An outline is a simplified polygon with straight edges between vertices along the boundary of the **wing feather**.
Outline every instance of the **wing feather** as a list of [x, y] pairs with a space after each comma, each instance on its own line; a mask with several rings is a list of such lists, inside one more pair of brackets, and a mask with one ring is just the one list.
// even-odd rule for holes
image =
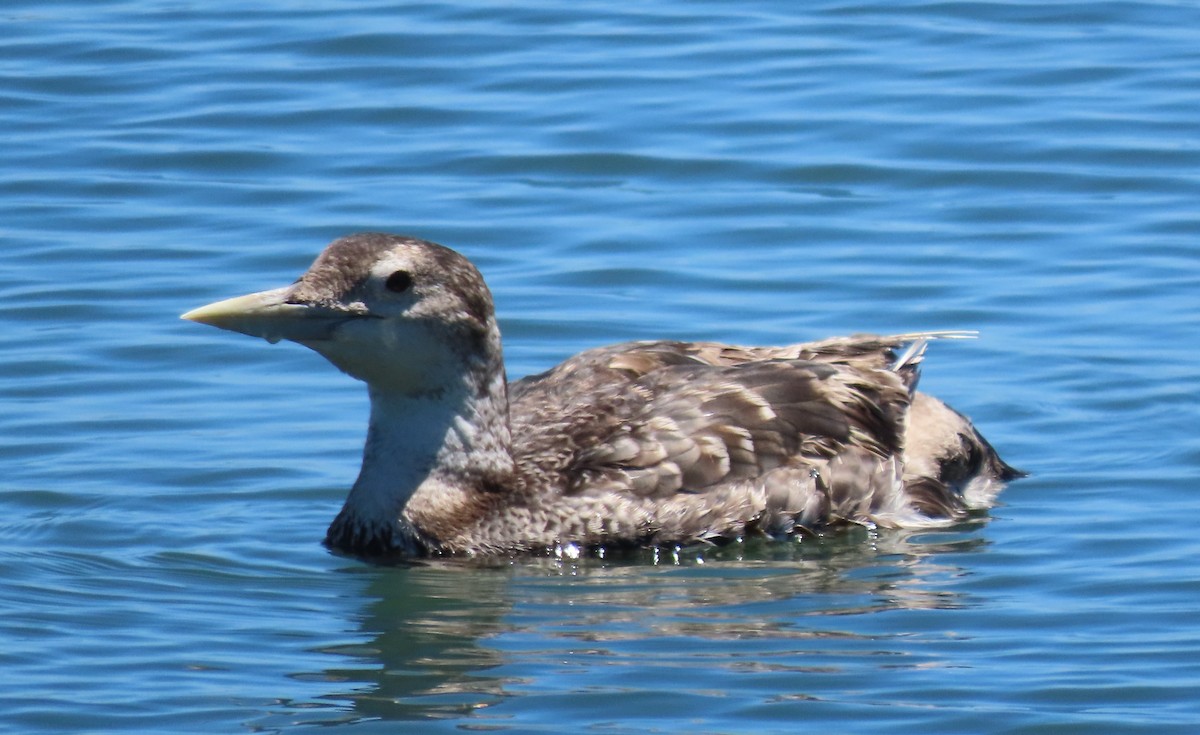
[[[965, 421], [915, 389], [926, 340], [971, 336], [965, 333], [923, 333], [882, 337], [865, 335], [780, 347], [745, 347], [713, 343], [637, 342], [581, 352], [551, 370], [510, 384], [510, 427], [518, 497], [528, 498], [530, 507], [565, 507], [560, 533], [592, 543], [635, 538], [651, 543], [694, 540], [758, 530], [780, 534], [841, 522], [902, 526], [962, 515], [965, 495], [984, 495], [991, 487], [956, 479]], [[979, 439], [979, 455], [1000, 468], [992, 473], [1004, 480], [1016, 474]], [[586, 530], [571, 525], [576, 515], [589, 519]]]
[[[512, 427], [519, 466], [531, 457], [541, 464], [526, 471], [557, 476], [561, 493], [576, 494], [598, 489], [656, 500], [680, 493], [702, 494], [732, 482], [752, 480], [784, 466], [806, 467], [825, 461], [853, 445], [884, 458], [900, 451], [903, 420], [910, 396], [904, 380], [895, 372], [864, 364], [772, 356], [757, 360], [744, 349], [674, 343], [643, 343], [585, 353], [513, 391], [526, 422]], [[579, 405], [579, 396], [587, 396], [587, 405]], [[569, 398], [575, 405], [556, 403]]]

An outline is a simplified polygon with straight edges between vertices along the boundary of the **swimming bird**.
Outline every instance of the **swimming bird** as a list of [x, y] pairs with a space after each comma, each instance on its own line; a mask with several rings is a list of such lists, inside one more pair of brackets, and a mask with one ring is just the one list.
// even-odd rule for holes
[[733, 539], [753, 534], [786, 535], [846, 524], [904, 528], [950, 523], [990, 504], [1004, 482], [1018, 477], [963, 415], [916, 389], [919, 366], [930, 339], [967, 336], [960, 332], [854, 336], [779, 347], [747, 347], [710, 342], [638, 341], [587, 350], [544, 372], [509, 383], [491, 294], [476, 266], [448, 247], [406, 236], [364, 232], [333, 241], [293, 285], [203, 305], [182, 318], [278, 342], [282, 338], [309, 347], [368, 387], [371, 413], [360, 473], [325, 539], [334, 551], [366, 557], [678, 545]]

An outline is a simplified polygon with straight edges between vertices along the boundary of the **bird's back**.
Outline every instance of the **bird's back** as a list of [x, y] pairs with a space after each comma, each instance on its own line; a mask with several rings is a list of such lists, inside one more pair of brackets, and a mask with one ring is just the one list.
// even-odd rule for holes
[[899, 349], [914, 338], [855, 336], [784, 347], [741, 347], [713, 343], [637, 342], [588, 350], [545, 372], [510, 385], [510, 423], [521, 494], [532, 507], [562, 509], [544, 516], [548, 527], [564, 521], [572, 527], [554, 535], [598, 543], [620, 538], [659, 543], [738, 535], [752, 529], [782, 533], [844, 521], [905, 525], [905, 519], [956, 512], [960, 506], [950, 501], [913, 503], [904, 492], [904, 442], [917, 375], [918, 350], [897, 364]]

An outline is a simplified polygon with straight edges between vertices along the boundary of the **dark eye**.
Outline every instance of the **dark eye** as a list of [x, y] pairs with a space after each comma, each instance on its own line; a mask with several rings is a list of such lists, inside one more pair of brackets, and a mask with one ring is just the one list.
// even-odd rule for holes
[[408, 290], [412, 284], [412, 278], [409, 272], [403, 270], [399, 270], [392, 273], [387, 279], [385, 285], [388, 290], [395, 293], [402, 293]]

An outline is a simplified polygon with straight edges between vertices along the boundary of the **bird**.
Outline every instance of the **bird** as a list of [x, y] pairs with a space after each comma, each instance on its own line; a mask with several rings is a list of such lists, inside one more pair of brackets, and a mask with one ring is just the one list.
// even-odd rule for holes
[[974, 336], [969, 332], [919, 332], [887, 336], [861, 334], [777, 347], [665, 340], [636, 341], [588, 349], [539, 374], [508, 381], [492, 295], [478, 269], [456, 250], [411, 236], [364, 231], [331, 242], [294, 284], [216, 302], [187, 312], [181, 318], [268, 340], [299, 342], [366, 385], [371, 404], [361, 469], [324, 541], [332, 552], [365, 559], [508, 554], [716, 544], [757, 536], [800, 537], [852, 525], [880, 528], [922, 528], [953, 524], [991, 505], [1004, 484], [1025, 474], [1004, 462], [965, 416], [917, 388], [920, 365], [931, 340]]

